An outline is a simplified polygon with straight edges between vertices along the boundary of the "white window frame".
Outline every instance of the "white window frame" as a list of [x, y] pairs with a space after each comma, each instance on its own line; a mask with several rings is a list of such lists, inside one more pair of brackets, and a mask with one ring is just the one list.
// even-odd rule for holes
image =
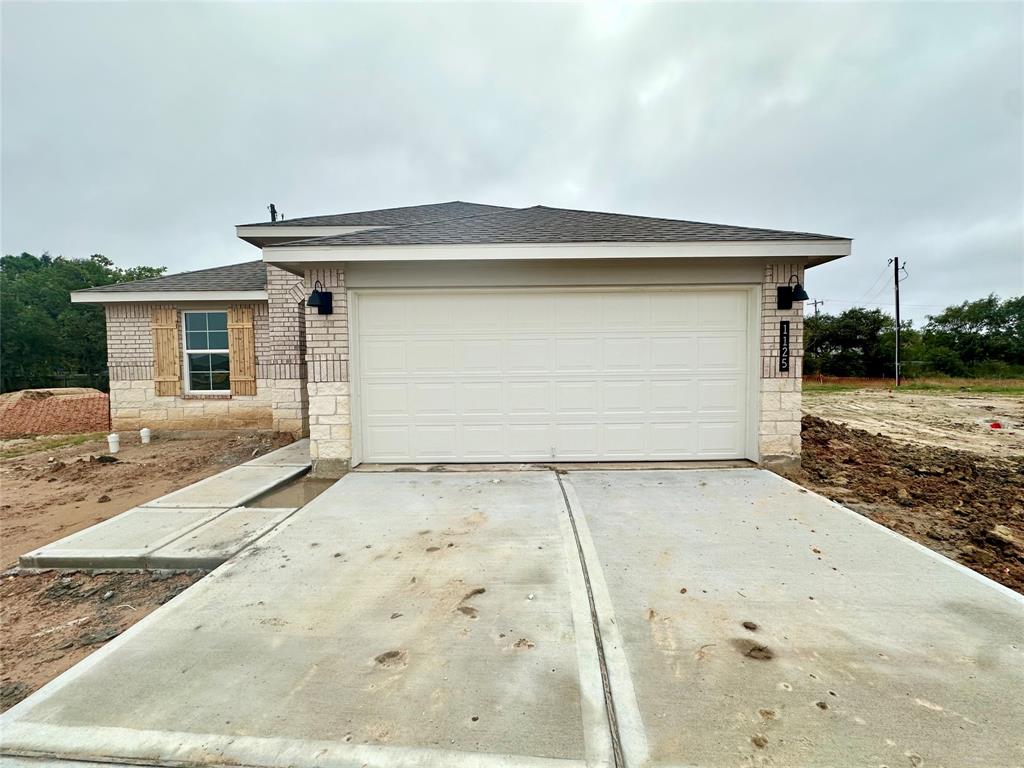
[[227, 309], [212, 308], [210, 309], [195, 309], [181, 310], [182, 355], [183, 359], [183, 391], [189, 395], [200, 395], [210, 397], [230, 397], [232, 393], [230, 387], [230, 373], [229, 377], [229, 388], [225, 390], [192, 390], [191, 385], [191, 367], [189, 353], [200, 354], [223, 354], [228, 356], [230, 368], [230, 349], [189, 350], [188, 345], [186, 315], [192, 313], [223, 313], [227, 317]]

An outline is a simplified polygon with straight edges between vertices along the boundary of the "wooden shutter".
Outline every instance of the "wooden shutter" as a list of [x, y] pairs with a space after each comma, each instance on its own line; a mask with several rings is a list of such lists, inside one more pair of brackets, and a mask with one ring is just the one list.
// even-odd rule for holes
[[181, 393], [180, 343], [178, 321], [178, 313], [175, 308], [166, 306], [153, 306], [151, 312], [151, 326], [153, 338], [154, 362], [154, 379], [156, 396], [175, 396]]
[[256, 395], [256, 366], [253, 305], [233, 305], [228, 308], [229, 357], [231, 390], [233, 395]]

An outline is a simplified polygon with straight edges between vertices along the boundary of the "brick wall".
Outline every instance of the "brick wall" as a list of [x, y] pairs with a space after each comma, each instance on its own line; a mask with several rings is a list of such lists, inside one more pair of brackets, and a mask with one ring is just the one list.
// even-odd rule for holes
[[312, 291], [316, 281], [320, 281], [324, 290], [333, 292], [333, 315], [320, 315], [316, 308], [306, 307], [306, 350], [309, 432], [314, 475], [339, 477], [349, 468], [352, 452], [349, 375], [349, 348], [347, 303], [343, 268], [309, 269], [305, 275], [305, 289], [307, 294]]
[[[272, 394], [274, 382], [261, 374], [260, 365], [269, 353], [269, 317], [266, 303], [255, 303], [254, 308], [254, 327], [257, 363], [257, 394], [253, 396], [223, 395], [156, 397], [153, 379], [153, 344], [149, 304], [111, 304], [105, 306], [110, 388], [112, 430], [135, 430], [144, 426], [154, 429], [272, 429]], [[179, 356], [183, 354], [179, 339]]]
[[258, 360], [257, 375], [273, 382], [271, 395], [274, 431], [293, 433], [296, 437], [308, 434], [308, 417], [307, 368], [305, 358], [306, 293], [302, 278], [272, 265], [267, 265], [268, 329], [265, 339], [266, 345]]
[[[778, 310], [777, 287], [788, 285], [792, 276], [803, 283], [803, 266], [798, 264], [765, 264], [762, 285], [762, 305], [760, 393], [760, 421], [758, 431], [759, 452], [763, 463], [791, 462], [799, 461], [800, 449], [802, 363], [803, 353], [803, 302], [795, 302], [791, 310]], [[779, 336], [779, 325], [782, 320], [790, 321], [790, 368], [786, 373], [779, 370], [780, 341]]]

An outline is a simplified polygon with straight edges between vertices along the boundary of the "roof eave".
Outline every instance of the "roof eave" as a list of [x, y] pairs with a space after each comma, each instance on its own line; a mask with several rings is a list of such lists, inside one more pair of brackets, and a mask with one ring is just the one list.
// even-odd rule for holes
[[109, 304], [120, 303], [172, 303], [195, 302], [252, 302], [267, 301], [268, 295], [267, 290], [206, 290], [104, 291], [79, 290], [70, 292], [71, 303]]
[[264, 247], [262, 255], [265, 262], [284, 265], [307, 262], [460, 261], [471, 261], [655, 258], [734, 258], [797, 259], [813, 266], [847, 256], [851, 253], [852, 240], [831, 238], [776, 241], [627, 242], [471, 244], [363, 245], [332, 245], [294, 244]]
[[309, 238], [342, 235], [374, 229], [379, 229], [385, 227], [364, 225], [356, 226], [297, 225], [285, 226], [278, 224], [274, 225], [236, 225], [236, 236], [253, 245], [260, 247], [278, 242], [286, 242]]

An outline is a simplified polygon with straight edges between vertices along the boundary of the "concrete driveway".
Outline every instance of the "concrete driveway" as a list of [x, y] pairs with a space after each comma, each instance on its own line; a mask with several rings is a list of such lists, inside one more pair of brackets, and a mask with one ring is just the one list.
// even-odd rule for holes
[[1016, 766], [1024, 762], [1024, 599], [768, 472], [735, 470], [350, 474], [262, 540], [0, 719], [0, 746], [6, 754], [176, 765], [193, 763], [268, 766], [384, 766], [759, 765]]

